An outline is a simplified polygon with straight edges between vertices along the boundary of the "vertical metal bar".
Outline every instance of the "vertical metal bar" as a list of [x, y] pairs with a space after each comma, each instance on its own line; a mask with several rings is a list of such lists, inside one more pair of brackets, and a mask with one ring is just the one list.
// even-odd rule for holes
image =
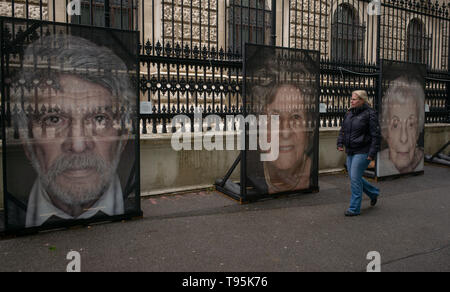
[[[181, 44], [182, 54], [180, 55], [183, 55], [184, 49], [184, 0], [182, 0], [181, 3]], [[186, 55], [185, 57], [187, 57]]]
[[[171, 21], [172, 25], [172, 50], [174, 50], [175, 46], [175, 15], [175, 5], [174, 0], [172, 0], [172, 17]], [[170, 94], [169, 95], [170, 97]], [[170, 111], [170, 108], [169, 109]]]
[[[12, 0], [11, 9], [12, 7], [11, 14], [12, 18], [15, 18], [15, 2], [16, 1]], [[15, 37], [15, 24], [13, 21], [12, 26], [12, 35], [14, 39]], [[52, 0], [54, 1], [56, 0]]]
[[[162, 43], [163, 51], [164, 53], [165, 43], [165, 20], [166, 22], [165, 15], [165, 8], [164, 10], [165, 4], [165, 0], [162, 0], [161, 3], [161, 8], [162, 12], [161, 16], [162, 18], [161, 22], [162, 26]], [[192, 2], [192, 0], [191, 0], [191, 4]], [[192, 37], [192, 34], [191, 35]]]
[[[245, 86], [246, 86], [244, 81], [243, 90], [243, 99], [244, 111], [243, 109], [244, 121], [244, 135], [241, 135], [241, 139], [243, 136], [245, 140], [244, 146], [245, 145], [244, 149], [241, 153], [242, 157], [241, 162], [240, 187], [240, 193], [241, 197], [245, 200], [247, 192], [246, 181], [247, 176], [246, 153], [248, 138], [247, 133], [248, 129], [248, 125], [245, 121], [245, 119], [247, 116], [246, 97], [245, 93], [246, 89]], [[243, 57], [244, 62], [243, 71], [243, 79], [245, 80], [247, 74], [246, 73], [246, 68], [245, 64], [246, 56], [246, 51], [244, 48]], [[234, 129], [234, 127], [231, 128]], [[265, 16], [264, 19], [265, 21]]]
[[[150, 62], [146, 62], [147, 68], [147, 83], [150, 79], [150, 73], [151, 67], [150, 69], [151, 64]], [[147, 101], [151, 102], [151, 90], [147, 90]], [[147, 133], [146, 124], [145, 122], [144, 124], [143, 133], [145, 134]], [[151, 121], [154, 123], [155, 121], [156, 120]]]
[[53, 0], [52, 12], [53, 14], [53, 22], [56, 22], [56, 16], [55, 13], [56, 15], [55, 0]]
[[394, 23], [396, 27], [395, 28], [396, 33], [395, 48], [396, 52], [395, 57], [396, 55], [395, 60], [400, 60], [400, 57], [402, 57], [398, 55], [400, 51], [400, 47], [399, 43], [400, 39], [400, 26], [401, 22], [398, 21], [398, 16], [400, 11], [401, 10], [397, 8], [396, 10], [395, 8], [396, 16]]
[[[76, 17], [78, 21], [78, 24], [82, 24], [82, 21], [81, 14]], [[82, 9], [83, 5], [81, 2], [81, 7]]]
[[266, 3], [264, 0], [263, 13], [263, 32], [262, 36], [263, 36], [262, 44], [266, 44], [266, 16], [268, 15], [268, 11], [266, 11]]
[[252, 2], [249, 0], [247, 6], [248, 20], [246, 25], [247, 25], [248, 34], [245, 40], [244, 39], [244, 43], [247, 42], [251, 42], [252, 40], [252, 34], [251, 19], [251, 6], [250, 2]]
[[191, 44], [191, 48], [190, 53], [191, 51], [191, 55], [192, 57], [193, 49], [193, 0], [191, 0], [190, 3], [190, 16], [191, 14], [190, 21], [190, 34]]
[[[349, 51], [349, 43], [350, 38], [349, 33], [350, 27], [352, 27], [354, 20], [354, 16], [353, 9], [355, 8], [348, 6], [350, 5], [347, 1], [347, 6], [345, 10], [348, 10], [346, 11], [347, 17], [347, 19], [344, 25], [346, 27], [346, 31], [347, 37], [346, 41], [344, 42], [346, 50], [345, 51], [345, 58], [346, 62], [350, 63], [352, 56], [350, 56]], [[352, 22], [350, 22], [350, 17], [352, 17]], [[344, 75], [344, 79], [345, 81], [345, 77]]]
[[334, 2], [331, 2], [330, 11], [328, 9], [328, 4], [325, 5], [325, 21], [326, 23], [324, 27], [325, 31], [325, 58], [330, 59], [329, 57], [330, 57], [328, 53], [328, 41], [329, 43], [328, 34], [328, 30], [332, 30], [332, 28], [333, 27], [329, 26], [328, 17], [330, 17], [330, 23], [332, 23], [332, 3]]
[[365, 15], [367, 15], [367, 13], [366, 12], [362, 14], [363, 19], [359, 19], [359, 12], [361, 8], [361, 2], [358, 0], [358, 6], [357, 4], [358, 10], [357, 9], [358, 24], [359, 26], [356, 34], [357, 40], [357, 49], [359, 60], [356, 62], [363, 64], [365, 64], [364, 46], [364, 38], [361, 37], [363, 36], [360, 36], [360, 32], [364, 34], [364, 36], [369, 33], [368, 32], [368, 26], [367, 28], [368, 23], [365, 20]]
[[[216, 52], [219, 53], [219, 22], [220, 24], [219, 15], [219, 1], [216, 1], [216, 33]], [[226, 33], [225, 36], [226, 38]]]
[[285, 9], [284, 4], [285, 6], [285, 0], [282, 0], [282, 9], [281, 14], [282, 12], [281, 27], [281, 46], [283, 47], [285, 46], [284, 42], [284, 38], [285, 22]]
[[[383, 21], [382, 24], [383, 29], [382, 34], [382, 41], [379, 43], [382, 49], [382, 58], [387, 58], [386, 53], [386, 42], [387, 44], [386, 37], [387, 34], [386, 31], [387, 26], [385, 22], [386, 17], [385, 12], [386, 14], [386, 7], [384, 6], [382, 6], [382, 17], [379, 18], [380, 24], [382, 20]], [[377, 63], [379, 66], [379, 59], [377, 55]], [[380, 33], [381, 35], [381, 31], [380, 29]], [[381, 25], [380, 28], [381, 30]]]
[[435, 34], [437, 35], [437, 33], [442, 34], [441, 25], [441, 20], [437, 18], [431, 18], [432, 22], [432, 32], [430, 33], [429, 34], [432, 40], [431, 43], [431, 47], [432, 45], [431, 52], [433, 49], [433, 45], [434, 47], [434, 55], [433, 53], [431, 57], [432, 59], [432, 68], [435, 69], [439, 69], [439, 61], [441, 40], [442, 36], [437, 38], [433, 38], [434, 33]]
[[[120, 28], [123, 29], [123, 0], [120, 0]], [[143, 1], [145, 0], [141, 0]]]
[[155, 0], [152, 0], [152, 55], [155, 55], [155, 45], [156, 47], [155, 38]]
[[110, 26], [110, 0], [105, 0], [105, 8], [104, 6], [105, 14], [105, 27], [109, 28]]
[[141, 10], [142, 12], [141, 16], [142, 18], [141, 22], [142, 30], [141, 35], [142, 33], [142, 43], [141, 41], [142, 47], [142, 53], [146, 50], [144, 49], [145, 43], [145, 0], [142, 0]]
[[[369, 14], [365, 14], [366, 16], [367, 22], [366, 20], [367, 25], [366, 29], [365, 40], [362, 41], [365, 41], [365, 59], [369, 65], [370, 64], [372, 63], [372, 55], [370, 50], [369, 52], [370, 43], [369, 43], [372, 38], [370, 38], [369, 33], [369, 28], [371, 28], [372, 29], [371, 34], [373, 37], [374, 27], [373, 21], [374, 17], [372, 16], [367, 15]], [[372, 44], [373, 46], [373, 42], [372, 40]]]
[[258, 40], [259, 34], [259, 28], [260, 30], [258, 21], [259, 11], [260, 13], [259, 8], [260, 10], [259, 5], [259, 0], [256, 0], [255, 11], [256, 11], [255, 20], [256, 25], [255, 26], [256, 35], [255, 42], [256, 43], [258, 44], [259, 42], [259, 38]]
[[322, 28], [323, 30], [322, 23], [322, 15], [323, 17], [322, 10], [322, 2], [318, 2], [320, 3], [319, 6], [319, 46], [318, 51], [319, 49], [319, 60], [323, 59], [322, 58], [322, 54], [323, 54], [322, 50], [322, 46], [321, 46], [323, 41], [322, 36]]
[[243, 50], [243, 28], [244, 24], [243, 17], [243, 5], [242, 1], [244, 0], [240, 0], [240, 24], [239, 22], [240, 30], [240, 36], [239, 49], [239, 54], [243, 55], [242, 54]]
[[[313, 30], [313, 35], [312, 40], [313, 46], [312, 50], [316, 50], [316, 1], [313, 1], [314, 5], [313, 6], [313, 11], [312, 13], [314, 14], [313, 19], [313, 27], [312, 32]], [[309, 21], [308, 32], [308, 36], [311, 41], [310, 31], [311, 33], [311, 21]], [[308, 8], [308, 14], [312, 15], [311, 14], [311, 6], [310, 6]], [[308, 46], [308, 50], [311, 50], [311, 46]], [[311, 2], [307, 2], [309, 3], [309, 5], [311, 5]]]
[[[12, 0], [11, 5], [11, 17], [14, 18], [15, 18], [15, 0]], [[52, 0], [54, 1], [56, 0]]]
[[276, 37], [277, 39], [276, 32], [276, 0], [272, 0], [272, 20], [271, 37], [271, 44], [274, 46], [276, 46]]
[[[297, 48], [297, 33], [299, 24], [298, 19], [298, 1], [300, 0], [295, 0], [295, 11], [294, 18], [295, 16], [294, 25], [294, 30], [295, 28], [294, 37], [294, 48]], [[303, 30], [303, 10], [302, 8], [301, 17], [300, 27], [301, 33]], [[301, 44], [300, 48], [304, 47], [303, 46], [303, 35], [302, 33], [300, 37], [301, 39]], [[302, 0], [301, 4], [303, 9], [303, 0]]]
[[89, 7], [90, 13], [90, 25], [92, 26], [94, 25], [93, 16], [94, 18], [93, 11], [94, 11], [93, 6], [93, 0], [90, 0], [90, 9]]
[[236, 14], [235, 1], [237, 0], [232, 0], [232, 25], [230, 29], [230, 33], [232, 36], [231, 40], [232, 42], [232, 53], [235, 53], [237, 40], [236, 34], [237, 30], [236, 25]]
[[26, 19], [29, 19], [29, 0], [26, 0], [25, 7]]
[[[136, 31], [137, 29], [138, 31], [138, 18], [136, 13], [136, 18], [135, 16], [135, 8], [134, 1], [136, 0], [130, 0], [131, 2], [131, 23], [130, 30]], [[137, 10], [136, 12], [137, 13]], [[136, 19], [136, 22], [135, 20]]]
[[[378, 14], [377, 19], [377, 40], [376, 61], [376, 65], [380, 72], [381, 73], [377, 76], [376, 83], [377, 87], [376, 92], [375, 99], [373, 104], [375, 109], [379, 112], [380, 112], [381, 97], [382, 91], [381, 93], [382, 85], [382, 77], [381, 50], [381, 22], [382, 16]], [[382, 7], [382, 10], [384, 10], [384, 7]]]
[[40, 20], [43, 20], [43, 5], [42, 0], [40, 0], [39, 3], [40, 16]]
[[[300, 49], [303, 49], [303, 38], [304, 40], [303, 34], [304, 16], [304, 9], [303, 11], [304, 4], [304, 0], [302, 0], [301, 5], [301, 14], [300, 31], [300, 38], [301, 40]], [[295, 40], [296, 44], [295, 43], [295, 48], [297, 48], [297, 40]], [[296, 33], [298, 29], [299, 28], [296, 28]], [[297, 18], [297, 16], [295, 17]], [[296, 20], [297, 23], [297, 19]], [[297, 5], [297, 2], [296, 3]]]
[[[3, 198], [4, 208], [4, 215], [5, 229], [7, 229], [9, 224], [8, 223], [8, 203], [6, 198], [7, 190], [7, 178], [6, 171], [7, 167], [6, 150], [6, 130], [5, 119], [6, 121], [5, 111], [6, 97], [4, 85], [5, 83], [4, 69], [5, 63], [3, 54], [0, 54], [0, 74], [1, 106], [1, 122], [2, 124], [1, 131], [3, 139], [2, 148], [3, 174], [3, 194], [6, 194]], [[4, 32], [3, 21], [4, 20], [0, 19], [0, 48], [3, 52], [4, 44], [4, 38], [3, 34]], [[14, 12], [14, 2], [12, 6]], [[8, 54], [4, 57], [8, 58]]]
[[211, 0], [208, 0], [208, 14], [207, 12], [208, 18], [208, 52], [211, 52], [211, 21]]
[[403, 50], [404, 54], [402, 61], [407, 61], [408, 56], [408, 21], [407, 19], [408, 15], [407, 11], [403, 11], [402, 9], [403, 17], [403, 33], [402, 37], [404, 45], [404, 46]]
[[[288, 47], [291, 48], [291, 24], [292, 26], [291, 19], [291, 0], [287, 0], [289, 4], [287, 5], [289, 5], [288, 10]], [[294, 0], [296, 1], [298, 0]]]
[[[229, 37], [227, 33], [227, 29], [230, 23], [230, 20], [226, 17], [230, 17], [227, 14], [229, 8], [227, 8], [227, 2], [225, 2], [224, 6], [225, 24], [224, 30], [225, 32], [225, 41], [224, 46], [223, 48], [225, 53], [227, 52], [228, 48], [228, 41]], [[231, 34], [232, 30], [230, 30], [229, 34], [231, 38], [232, 32]], [[218, 30], [219, 32], [219, 29]]]
[[199, 1], [199, 8], [198, 6], [199, 12], [199, 46], [200, 54], [201, 56], [202, 46], [202, 4], [201, 0], [197, 0]]
[[[446, 28], [447, 36], [447, 58], [448, 56], [447, 65], [447, 71], [449, 76], [450, 74], [450, 31], [449, 33], [450, 26], [450, 22], [447, 18], [446, 24], [447, 30]], [[450, 81], [447, 81], [446, 88], [447, 86], [446, 106], [446, 123], [450, 123]], [[449, 3], [449, 7], [450, 9], [450, 5]]]

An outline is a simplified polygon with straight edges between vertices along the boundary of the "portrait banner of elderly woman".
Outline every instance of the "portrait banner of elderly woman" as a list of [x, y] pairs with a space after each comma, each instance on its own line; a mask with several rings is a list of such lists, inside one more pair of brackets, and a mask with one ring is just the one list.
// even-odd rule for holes
[[[318, 191], [318, 138], [319, 116], [318, 98], [319, 88], [319, 52], [254, 45], [247, 44], [246, 48], [245, 61], [245, 90], [247, 115], [255, 116], [258, 121], [258, 149], [247, 149], [245, 157], [245, 168], [247, 179], [247, 186], [255, 192], [257, 197], [272, 197], [279, 194], [295, 194], [305, 192]], [[253, 128], [250, 120], [249, 133], [251, 138]]]
[[383, 87], [379, 113], [382, 138], [381, 145], [381, 150], [378, 154], [377, 165], [377, 177], [384, 177], [412, 173], [422, 172], [424, 165], [424, 133], [425, 111], [425, 93], [424, 88], [425, 84], [426, 66], [421, 64], [416, 64], [388, 61], [384, 60], [382, 64], [382, 85]]
[[46, 229], [102, 221], [118, 220], [141, 216], [139, 181], [139, 132], [136, 128], [138, 91], [133, 80], [137, 80], [137, 35], [131, 32], [88, 28], [79, 26], [52, 24], [13, 20], [3, 23], [2, 31], [11, 32], [8, 38], [3, 38], [4, 45], [2, 73], [4, 84], [2, 91], [6, 108], [3, 114], [5, 127], [3, 149], [6, 157], [3, 161], [6, 223], [6, 231], [17, 231], [35, 229]]

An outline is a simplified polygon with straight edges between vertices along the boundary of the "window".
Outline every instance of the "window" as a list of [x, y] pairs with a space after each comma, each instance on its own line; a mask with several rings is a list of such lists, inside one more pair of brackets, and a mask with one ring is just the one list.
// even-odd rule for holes
[[407, 59], [409, 62], [422, 63], [426, 63], [429, 52], [430, 42], [431, 44], [431, 38], [426, 37], [425, 29], [423, 23], [418, 19], [412, 19], [409, 24], [407, 30]]
[[266, 44], [270, 40], [271, 22], [271, 13], [265, 5], [266, 0], [230, 0], [230, 5], [228, 8], [229, 46], [234, 52], [243, 53], [243, 48], [246, 42], [260, 44]]
[[[110, 10], [110, 27], [115, 28], [128, 30], [133, 28], [133, 15], [132, 11], [133, 7], [137, 11], [137, 0], [109, 0]], [[92, 25], [101, 27], [105, 27], [105, 0], [82, 0], [81, 5], [81, 16], [72, 16], [71, 23], [90, 25], [91, 23], [91, 3], [92, 5]]]
[[331, 53], [332, 60], [361, 62], [363, 61], [365, 26], [360, 24], [358, 15], [355, 9], [351, 6], [347, 4], [340, 4], [334, 14], [332, 21], [331, 40], [332, 38]]

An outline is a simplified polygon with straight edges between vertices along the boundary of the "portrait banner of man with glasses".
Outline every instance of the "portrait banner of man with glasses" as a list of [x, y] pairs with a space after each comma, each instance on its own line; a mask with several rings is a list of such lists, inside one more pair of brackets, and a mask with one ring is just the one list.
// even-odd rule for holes
[[19, 231], [27, 229], [46, 229], [100, 221], [125, 219], [141, 215], [139, 180], [139, 138], [137, 108], [138, 92], [136, 84], [138, 69], [137, 55], [138, 45], [137, 34], [133, 32], [31, 21], [2, 20], [2, 84], [4, 110], [3, 159], [6, 231]]
[[424, 134], [425, 112], [425, 86], [426, 66], [423, 64], [415, 64], [383, 60], [382, 67], [382, 97], [379, 106], [380, 124], [382, 137], [381, 144], [381, 150], [378, 154], [377, 163], [377, 177], [384, 177], [423, 172], [424, 164]]

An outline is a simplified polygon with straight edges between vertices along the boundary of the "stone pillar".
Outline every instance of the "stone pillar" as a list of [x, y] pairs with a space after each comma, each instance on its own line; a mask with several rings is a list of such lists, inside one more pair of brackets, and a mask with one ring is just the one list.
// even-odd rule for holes
[[[139, 29], [141, 32], [141, 41], [145, 42], [142, 44], [144, 47], [148, 39], [152, 44], [153, 38], [153, 26], [156, 22], [160, 23], [160, 19], [153, 19], [153, 13], [154, 13], [152, 4], [155, 2], [159, 2], [160, 0], [154, 1], [156, 0], [148, 0], [144, 2], [140, 1], [139, 10], [138, 8], [139, 17], [138, 15], [139, 23]], [[144, 17], [143, 21], [142, 17]], [[155, 31], [156, 33], [156, 29], [155, 27]]]
[[217, 28], [218, 34], [219, 46], [218, 50], [220, 50], [220, 48], [223, 48], [226, 53], [227, 49], [225, 46], [226, 44], [226, 37], [227, 39], [226, 32], [226, 28], [227, 24], [226, 13], [227, 2], [226, 0], [222, 0], [220, 1], [219, 2], [218, 9]]
[[48, 20], [51, 21], [61, 22], [65, 22], [67, 21], [67, 17], [65, 1], [59, 0], [48, 0]]

